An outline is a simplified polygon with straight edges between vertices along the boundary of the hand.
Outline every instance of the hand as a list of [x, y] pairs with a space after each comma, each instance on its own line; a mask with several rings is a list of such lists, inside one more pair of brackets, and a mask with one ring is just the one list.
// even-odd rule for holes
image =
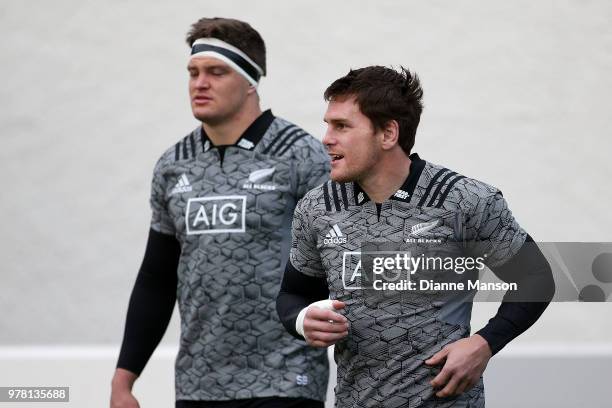
[[[348, 322], [346, 318], [340, 314], [330, 310], [325, 310], [315, 306], [310, 306], [306, 312], [304, 320], [304, 336], [306, 340], [311, 346], [320, 347], [329, 347], [348, 335]], [[333, 300], [332, 305], [335, 310], [339, 310], [344, 308], [345, 304], [341, 301]]]
[[132, 393], [132, 388], [137, 376], [135, 373], [119, 368], [116, 371], [112, 381], [112, 385], [110, 405], [111, 408], [140, 408], [140, 405]]
[[436, 392], [436, 396], [441, 397], [457, 396], [470, 389], [478, 382], [487, 365], [488, 362], [492, 355], [491, 350], [486, 340], [477, 334], [467, 338], [462, 339], [447, 345], [442, 350], [435, 354], [429, 359], [424, 362], [428, 365], [438, 365], [444, 362], [441, 372], [429, 383], [436, 389], [440, 390]]

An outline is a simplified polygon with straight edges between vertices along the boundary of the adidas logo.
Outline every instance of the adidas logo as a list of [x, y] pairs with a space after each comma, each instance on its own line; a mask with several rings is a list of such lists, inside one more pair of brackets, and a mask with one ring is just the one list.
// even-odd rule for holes
[[190, 192], [192, 191], [192, 187], [189, 182], [185, 173], [184, 173], [179, 177], [178, 181], [175, 186], [171, 191], [170, 195], [173, 195], [179, 193], [183, 193]]
[[429, 222], [426, 222], [417, 224], [412, 226], [411, 229], [411, 235], [416, 236], [422, 235], [424, 233], [438, 226], [442, 225], [442, 221], [443, 220], [440, 219]]
[[324, 244], [343, 244], [347, 242], [347, 238], [343, 235], [337, 224], [334, 224], [323, 240]]

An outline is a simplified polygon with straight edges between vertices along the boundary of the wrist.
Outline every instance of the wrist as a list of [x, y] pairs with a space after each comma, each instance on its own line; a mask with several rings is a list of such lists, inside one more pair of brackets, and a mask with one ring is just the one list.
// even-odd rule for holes
[[310, 305], [308, 306], [303, 308], [299, 313], [296, 319], [295, 329], [298, 334], [305, 338], [304, 329], [304, 323], [305, 315]]
[[481, 335], [477, 333], [472, 336], [472, 338], [477, 342], [479, 349], [480, 350], [484, 351], [487, 353], [491, 356], [492, 354], [492, 350], [487, 340]]
[[295, 327], [298, 334], [299, 334], [305, 338], [304, 329], [304, 323], [305, 317], [307, 312], [310, 307], [317, 307], [321, 309], [334, 311], [336, 310], [333, 306], [333, 301], [329, 299], [324, 299], [326, 300], [322, 300], [314, 302], [309, 305], [301, 310], [296, 319], [296, 323]]
[[131, 391], [135, 382], [138, 377], [136, 374], [128, 370], [120, 368], [117, 368], [113, 377], [111, 383], [112, 388], [116, 390], [124, 390]]

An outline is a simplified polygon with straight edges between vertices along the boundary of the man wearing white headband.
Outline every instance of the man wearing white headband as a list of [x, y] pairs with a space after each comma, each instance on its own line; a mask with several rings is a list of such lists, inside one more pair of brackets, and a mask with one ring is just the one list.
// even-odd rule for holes
[[321, 143], [299, 127], [266, 111], [261, 110], [257, 88], [260, 78], [266, 74], [265, 45], [259, 34], [247, 23], [232, 19], [206, 18], [194, 23], [187, 37], [191, 52], [187, 66], [192, 113], [202, 123], [165, 152], [155, 166], [151, 194], [152, 219], [146, 251], [129, 303], [123, 342], [112, 386], [111, 407], [139, 407], [131, 388], [165, 332], [177, 299], [181, 318], [180, 350], [176, 362], [176, 407], [236, 408], [273, 407], [322, 408], [327, 386], [328, 371], [326, 351], [309, 347], [304, 341], [296, 340], [283, 329], [275, 310], [275, 300], [289, 252], [291, 221], [295, 204], [307, 191], [324, 182], [329, 174], [329, 157]]

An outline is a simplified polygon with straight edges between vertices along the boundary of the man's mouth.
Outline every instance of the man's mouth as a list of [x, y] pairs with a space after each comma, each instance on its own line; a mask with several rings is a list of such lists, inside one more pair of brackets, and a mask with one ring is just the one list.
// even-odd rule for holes
[[334, 162], [338, 161], [344, 158], [344, 156], [339, 154], [330, 154], [331, 161]]
[[207, 103], [208, 102], [212, 100], [212, 98], [208, 96], [206, 96], [200, 95], [202, 96], [197, 96], [193, 98], [193, 102], [197, 104]]

